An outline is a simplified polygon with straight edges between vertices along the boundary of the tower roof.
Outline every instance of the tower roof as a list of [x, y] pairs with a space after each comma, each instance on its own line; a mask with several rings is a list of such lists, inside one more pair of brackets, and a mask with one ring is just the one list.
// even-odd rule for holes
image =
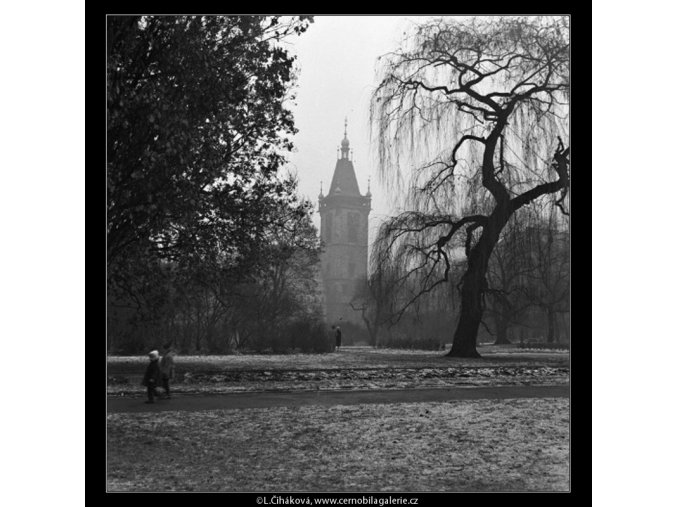
[[337, 194], [355, 196], [361, 196], [352, 161], [347, 158], [342, 158], [337, 160], [331, 184], [328, 195], [333, 195]]
[[344, 124], [344, 137], [341, 143], [341, 157], [337, 161], [328, 195], [338, 195], [361, 196], [358, 185], [353, 164], [349, 157], [349, 141], [347, 137], [347, 117]]

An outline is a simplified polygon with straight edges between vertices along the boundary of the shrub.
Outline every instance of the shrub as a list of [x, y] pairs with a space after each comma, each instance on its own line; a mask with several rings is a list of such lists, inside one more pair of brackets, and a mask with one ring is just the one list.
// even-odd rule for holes
[[413, 334], [397, 333], [385, 333], [379, 339], [378, 348], [384, 348], [407, 349], [430, 350], [444, 350], [445, 347], [444, 340], [437, 337], [427, 336], [417, 336]]
[[282, 330], [280, 337], [281, 352], [291, 352], [296, 351], [301, 352], [320, 353], [331, 352], [333, 349], [333, 338], [326, 326], [322, 321], [307, 320], [301, 320], [292, 323]]
[[265, 333], [260, 333], [247, 344], [247, 352], [268, 354], [301, 353], [324, 353], [333, 351], [333, 337], [326, 326], [321, 320], [311, 317], [304, 317], [280, 325], [275, 329]]

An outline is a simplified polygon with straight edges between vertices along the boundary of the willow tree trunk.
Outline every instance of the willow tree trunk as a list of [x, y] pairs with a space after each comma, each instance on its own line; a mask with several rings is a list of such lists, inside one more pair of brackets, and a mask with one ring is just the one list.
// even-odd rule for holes
[[507, 209], [497, 208], [485, 225], [481, 236], [476, 245], [471, 249], [468, 261], [468, 267], [463, 279], [461, 294], [461, 312], [458, 324], [455, 332], [451, 349], [447, 356], [454, 357], [476, 358], [481, 357], [476, 348], [477, 336], [483, 313], [482, 295], [486, 287], [486, 275], [490, 256], [498, 240], [501, 231], [510, 215]]
[[481, 285], [475, 281], [480, 279], [482, 275], [482, 270], [476, 267], [473, 269], [469, 268], [466, 274], [461, 293], [461, 312], [458, 324], [455, 332], [451, 349], [447, 355], [451, 357], [464, 357], [468, 358], [477, 357], [481, 357], [476, 348], [476, 339], [482, 315], [481, 300]]

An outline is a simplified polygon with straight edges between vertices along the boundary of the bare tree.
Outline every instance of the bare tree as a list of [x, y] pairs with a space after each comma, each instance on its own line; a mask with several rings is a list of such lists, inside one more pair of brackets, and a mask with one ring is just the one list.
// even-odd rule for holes
[[570, 243], [567, 228], [567, 220], [560, 220], [555, 209], [551, 206], [545, 206], [534, 215], [525, 232], [524, 237], [528, 247], [525, 259], [528, 265], [525, 282], [522, 287], [522, 291], [527, 301], [543, 312], [547, 323], [547, 343], [558, 341], [558, 334], [557, 315], [569, 312], [570, 284]]
[[[398, 51], [385, 56], [381, 68], [380, 83], [372, 96], [371, 121], [377, 141], [380, 175], [391, 189], [405, 189], [404, 211], [381, 226], [374, 253], [379, 262], [395, 262], [410, 275], [422, 279], [420, 290], [407, 304], [450, 279], [453, 253], [463, 247], [468, 266], [461, 280], [461, 311], [449, 356], [477, 358], [476, 339], [483, 312], [483, 296], [487, 289], [486, 274], [490, 257], [508, 220], [516, 211], [541, 197], [558, 193], [556, 204], [566, 214], [569, 173], [568, 123], [569, 77], [569, 38], [567, 17], [503, 17], [499, 18], [441, 19], [418, 26]], [[488, 195], [490, 205], [483, 205]]]
[[394, 304], [393, 295], [393, 274], [376, 265], [366, 282], [357, 288], [355, 295], [349, 304], [354, 311], [359, 311], [368, 332], [370, 345], [377, 348], [380, 344], [380, 333], [383, 328], [390, 326], [391, 322]]
[[523, 220], [514, 216], [509, 222], [490, 259], [487, 273], [486, 308], [488, 316], [492, 318], [496, 332], [495, 345], [510, 344], [509, 331], [511, 325], [520, 323], [521, 319], [531, 303], [524, 295], [525, 281], [532, 268], [528, 258], [530, 254], [525, 236], [525, 226]]

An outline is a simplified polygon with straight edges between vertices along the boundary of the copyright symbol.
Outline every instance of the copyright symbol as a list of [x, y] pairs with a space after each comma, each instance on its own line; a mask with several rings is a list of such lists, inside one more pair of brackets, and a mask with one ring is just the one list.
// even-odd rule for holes
[[263, 498], [261, 497], [257, 497], [256, 499], [256, 503], [258, 504], [262, 504], [263, 502]]

